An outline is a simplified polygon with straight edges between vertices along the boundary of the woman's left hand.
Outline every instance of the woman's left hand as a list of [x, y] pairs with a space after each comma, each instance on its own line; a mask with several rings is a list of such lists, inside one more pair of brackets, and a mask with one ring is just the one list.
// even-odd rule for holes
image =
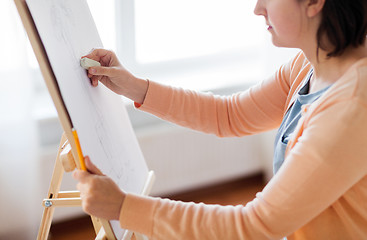
[[76, 170], [73, 174], [74, 179], [78, 180], [77, 188], [80, 192], [82, 203], [82, 207], [84, 211], [90, 215], [109, 220], [118, 220], [119, 218], [121, 208], [126, 195], [117, 185], [112, 179], [102, 174], [102, 173], [90, 160], [87, 155], [84, 160], [88, 171]]

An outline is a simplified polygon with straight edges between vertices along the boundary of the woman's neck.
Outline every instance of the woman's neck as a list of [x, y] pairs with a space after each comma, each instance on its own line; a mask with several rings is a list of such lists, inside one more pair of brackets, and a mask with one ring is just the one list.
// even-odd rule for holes
[[345, 50], [341, 56], [333, 57], [327, 57], [327, 52], [320, 49], [317, 57], [316, 53], [305, 52], [306, 57], [310, 62], [312, 66], [314, 71], [310, 84], [310, 92], [314, 92], [319, 90], [334, 83], [355, 63], [359, 60], [367, 57], [367, 41], [366, 44], [357, 48], [353, 48], [351, 47]]

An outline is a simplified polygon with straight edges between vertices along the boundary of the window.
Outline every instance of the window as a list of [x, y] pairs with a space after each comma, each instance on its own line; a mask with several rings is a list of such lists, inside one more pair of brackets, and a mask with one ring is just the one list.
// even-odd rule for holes
[[135, 28], [136, 60], [140, 63], [147, 63], [169, 61], [188, 58], [199, 58], [205, 56], [210, 56], [243, 51], [251, 47], [257, 46], [263, 42], [263, 35], [261, 29], [262, 23], [253, 17], [252, 10], [254, 1], [242, 0], [154, 0], [135, 0]]
[[152, 77], [156, 81], [168, 82], [169, 84], [205, 90], [215, 88], [219, 88], [229, 84], [243, 84], [245, 79], [253, 80], [263, 73], [263, 64], [268, 42], [267, 34], [264, 19], [252, 14], [257, 0], [154, 0], [123, 0], [117, 2], [117, 28], [121, 30], [117, 36], [117, 52], [127, 68], [135, 74]]

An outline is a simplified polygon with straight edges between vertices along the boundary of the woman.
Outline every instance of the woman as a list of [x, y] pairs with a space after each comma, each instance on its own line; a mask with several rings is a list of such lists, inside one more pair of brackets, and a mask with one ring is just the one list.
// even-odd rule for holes
[[222, 136], [241, 136], [257, 133], [279, 127], [274, 156], [274, 176], [261, 193], [257, 194], [255, 199], [245, 206], [223, 206], [176, 202], [171, 200], [138, 196], [124, 193], [108, 178], [102, 175], [86, 156], [86, 165], [93, 174], [80, 171], [75, 172], [74, 177], [78, 180], [84, 209], [87, 213], [107, 219], [119, 219], [121, 227], [140, 232], [153, 239], [278, 239], [285, 237], [292, 239], [367, 239], [367, 48], [366, 43], [367, 21], [367, 0], [258, 0], [254, 14], [264, 16], [275, 46], [298, 48], [302, 51], [267, 80], [245, 92], [224, 98], [164, 86], [154, 82], [136, 78], [122, 67], [113, 53], [105, 50], [96, 50], [87, 56], [101, 62], [103, 67], [90, 68], [88, 75], [94, 87], [99, 81], [115, 92], [126, 96], [133, 100], [140, 109], [181, 125]]

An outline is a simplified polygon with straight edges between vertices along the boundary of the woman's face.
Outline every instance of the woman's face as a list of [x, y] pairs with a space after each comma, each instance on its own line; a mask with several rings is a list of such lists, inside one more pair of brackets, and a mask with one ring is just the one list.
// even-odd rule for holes
[[302, 48], [303, 44], [308, 42], [307, 38], [309, 29], [308, 20], [306, 13], [306, 1], [302, 0], [301, 1], [295, 0], [258, 0], [254, 12], [257, 15], [264, 16], [268, 27], [268, 31], [272, 34], [272, 41], [274, 45], [279, 47]]

